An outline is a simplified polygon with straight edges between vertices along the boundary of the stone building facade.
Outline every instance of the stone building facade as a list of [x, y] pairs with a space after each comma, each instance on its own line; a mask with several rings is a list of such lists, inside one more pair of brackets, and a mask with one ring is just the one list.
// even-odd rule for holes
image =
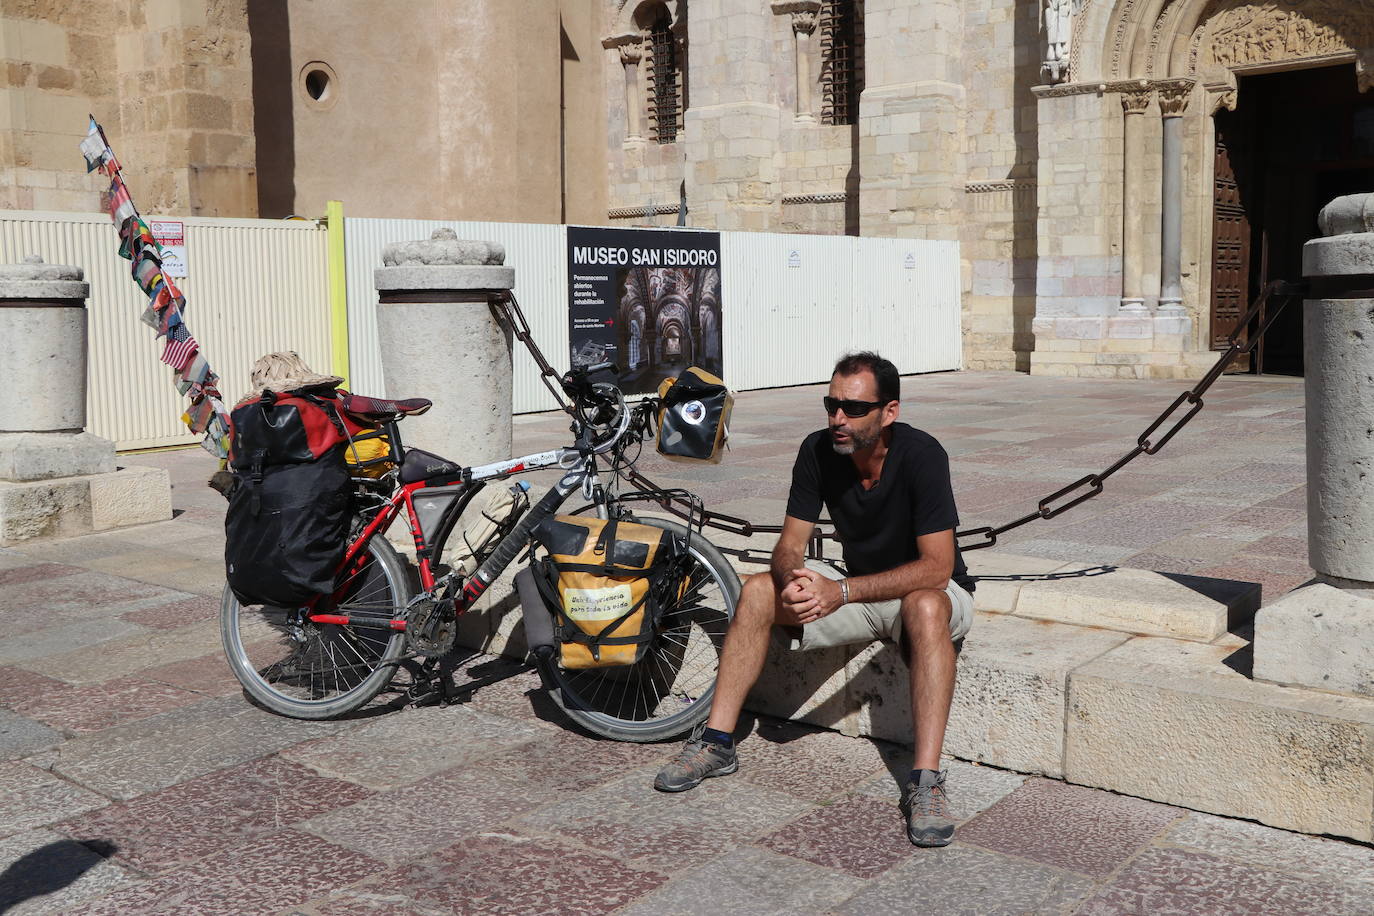
[[[1298, 278], [1301, 242], [1316, 235], [1316, 210], [1334, 195], [1374, 189], [1374, 94], [1364, 94], [1374, 76], [1374, 3], [1369, 0], [775, 0], [605, 0], [610, 221], [671, 224], [684, 209], [690, 226], [958, 239], [963, 260], [966, 366], [1097, 377], [1190, 377], [1210, 366], [1232, 325], [1267, 280]], [[1300, 322], [1288, 314], [1268, 337], [1266, 371], [1301, 371]], [[823, 101], [842, 77], [834, 48], [848, 47], [859, 103], [844, 121], [826, 118]], [[681, 129], [666, 137], [657, 128], [662, 63], [675, 63]], [[670, 56], [658, 47], [665, 36], [677, 44]], [[836, 37], [837, 24], [851, 24], [854, 35]]]
[[606, 208], [600, 49], [601, 0], [408, 0], [404, 7], [367, 0], [4, 0], [0, 19], [0, 209], [98, 211], [103, 181], [86, 174], [77, 148], [90, 112], [104, 125], [140, 207], [150, 213], [243, 217], [319, 216], [329, 198], [343, 199], [351, 216], [599, 222]]
[[[1097, 378], [1197, 376], [1267, 280], [1297, 278], [1301, 243], [1316, 235], [1315, 213], [1335, 195], [1374, 190], [1374, 0], [409, 0], [402, 15], [379, 16], [373, 0], [9, 0], [0, 9], [0, 208], [97, 210], [99, 183], [82, 172], [73, 148], [90, 110], [106, 125], [142, 206], [151, 212], [241, 216], [319, 215], [327, 198], [343, 198], [351, 215], [655, 225], [959, 240], [963, 260], [965, 365]], [[1249, 359], [1261, 371], [1301, 371], [1301, 324], [1292, 308]]]

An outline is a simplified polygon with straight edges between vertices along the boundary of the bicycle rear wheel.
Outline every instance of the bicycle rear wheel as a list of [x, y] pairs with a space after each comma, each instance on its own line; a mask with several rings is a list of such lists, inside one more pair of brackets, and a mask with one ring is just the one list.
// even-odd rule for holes
[[729, 562], [705, 537], [673, 521], [652, 517], [635, 517], [634, 521], [666, 530], [680, 543], [689, 544], [690, 563], [686, 572], [686, 586], [679, 599], [663, 610], [663, 626], [643, 658], [632, 666], [571, 670], [562, 668], [556, 655], [541, 664], [549, 681], [557, 686], [549, 692], [554, 700], [571, 718], [594, 733], [617, 740], [648, 742], [668, 739], [687, 731], [708, 716], [715, 685], [721, 648], [740, 593], [740, 580]]
[[[364, 706], [389, 683], [404, 650], [404, 632], [376, 626], [316, 624], [308, 620], [303, 609], [256, 605], [244, 607], [226, 585], [220, 614], [222, 641], [230, 667], [247, 693], [260, 704], [281, 715], [301, 719], [330, 719]], [[392, 619], [403, 617], [411, 595], [402, 563], [392, 546], [379, 536], [369, 541], [365, 563], [342, 584], [343, 596], [334, 612], [346, 616], [349, 612]]]

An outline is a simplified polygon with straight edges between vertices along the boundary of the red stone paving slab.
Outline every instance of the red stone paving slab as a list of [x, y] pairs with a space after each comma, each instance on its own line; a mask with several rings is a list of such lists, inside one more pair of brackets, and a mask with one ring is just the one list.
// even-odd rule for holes
[[699, 865], [732, 848], [743, 845], [815, 807], [807, 802], [730, 777], [710, 779], [689, 792], [671, 794], [654, 791], [650, 771], [641, 771], [576, 794], [562, 793], [556, 800], [517, 820], [515, 825], [527, 833], [558, 833], [581, 846], [589, 847], [626, 860], [633, 859], [648, 868], [674, 871]]
[[1269, 604], [1313, 578], [1314, 572], [1304, 563], [1272, 557], [1251, 557], [1245, 554], [1237, 554], [1220, 564], [1201, 568], [1194, 572], [1198, 575], [1259, 583], [1262, 588], [1262, 604]]
[[60, 618], [83, 618], [116, 616], [123, 611], [164, 604], [188, 597], [183, 593], [159, 586], [103, 573], [82, 570], [56, 577], [50, 576], [6, 586], [3, 593], [4, 599], [0, 606], [0, 618], [8, 623], [16, 614], [42, 621]]
[[915, 849], [908, 840], [902, 815], [896, 806], [863, 796], [851, 796], [839, 802], [817, 809], [757, 841], [758, 845], [776, 852], [839, 870], [860, 878], [872, 879], [912, 855]]
[[1080, 916], [1123, 916], [1127, 914], [1147, 914], [1151, 916], [1293, 916], [1297, 914], [1320, 914], [1324, 916], [1367, 916], [1374, 911], [1374, 902], [1367, 889], [1311, 880], [1301, 880], [1281, 872], [1203, 854], [1173, 849], [1148, 849], [1130, 863], [1076, 913]]
[[8, 587], [22, 583], [49, 580], [74, 575], [85, 572], [81, 567], [52, 563], [39, 563], [34, 565], [17, 567], [0, 571], [0, 586]]
[[[406, 912], [475, 914], [570, 916], [611, 912], [652, 891], [668, 879], [662, 874], [628, 866], [614, 859], [583, 850], [573, 851], [542, 840], [503, 835], [471, 838], [423, 860], [390, 871], [316, 903], [311, 909], [325, 916], [360, 916], [366, 914]], [[377, 906], [382, 901], [391, 901], [391, 906]]]
[[32, 692], [13, 707], [24, 715], [53, 727], [73, 732], [94, 732], [111, 726], [146, 718], [171, 709], [201, 700], [204, 696], [165, 684], [151, 682], [135, 677], [125, 677], [94, 685], [79, 687], [62, 683]]
[[1106, 877], [1153, 840], [1168, 825], [1183, 813], [1178, 809], [1138, 799], [1043, 779], [1033, 779], [961, 827], [957, 841], [1097, 877]]
[[1305, 513], [1307, 502], [1306, 486], [1304, 485], [1284, 493], [1259, 502], [1259, 506], [1300, 510]]
[[630, 770], [647, 768], [655, 773], [664, 756], [664, 747], [587, 737], [564, 731], [495, 754], [485, 759], [482, 766], [520, 783], [543, 786], [560, 793], [578, 791], [622, 777]]
[[137, 676], [147, 681], [168, 684], [204, 695], [221, 696], [240, 693], [242, 689], [221, 652], [211, 655], [144, 669]]
[[1203, 566], [1205, 561], [1193, 559], [1186, 559], [1155, 553], [1147, 552], [1128, 557], [1120, 564], [1126, 567], [1160, 572], [1177, 573], [1191, 573]]
[[30, 702], [35, 695], [51, 690], [68, 686], [62, 681], [12, 666], [0, 666], [0, 706], [19, 711]]
[[175, 629], [198, 621], [217, 618], [220, 608], [220, 601], [216, 598], [198, 596], [159, 607], [144, 609], [123, 614], [123, 619], [144, 626], [157, 629]]
[[55, 828], [77, 840], [113, 842], [118, 848], [116, 858], [149, 874], [163, 873], [218, 852], [227, 847], [364, 799], [372, 793], [360, 786], [318, 776], [308, 769], [268, 756], [58, 824]]
[[499, 827], [518, 815], [557, 801], [564, 794], [536, 783], [523, 783], [481, 766], [469, 770], [460, 768], [429, 777], [420, 782], [385, 792], [304, 822], [300, 828], [363, 853], [375, 859], [394, 864], [421, 857], [452, 844], [458, 838]]
[[1252, 556], [1265, 557], [1276, 557], [1294, 559], [1306, 558], [1308, 554], [1308, 546], [1307, 539], [1303, 537], [1284, 535], [1272, 535], [1256, 541], [1252, 542], [1245, 546], [1245, 553]]
[[825, 801], [847, 793], [880, 772], [887, 772], [885, 757], [910, 756], [907, 752], [887, 743], [855, 738], [801, 724], [777, 720], [762, 720], [753, 734], [742, 740], [739, 746], [740, 765], [739, 778], [751, 783], [815, 801]]
[[351, 884], [381, 870], [381, 863], [309, 835], [285, 830], [267, 834], [154, 880], [108, 894], [83, 907], [67, 911], [74, 916], [126, 916], [137, 913], [155, 913], [170, 916], [240, 916], [252, 913], [273, 913], [323, 895], [340, 886]]

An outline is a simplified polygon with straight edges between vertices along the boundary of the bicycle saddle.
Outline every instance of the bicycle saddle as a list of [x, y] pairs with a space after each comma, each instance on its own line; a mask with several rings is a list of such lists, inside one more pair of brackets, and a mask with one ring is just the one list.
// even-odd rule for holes
[[420, 398], [392, 400], [349, 394], [341, 397], [341, 405], [344, 411], [374, 422], [380, 422], [404, 415], [418, 415], [427, 411], [432, 405], [431, 400]]
[[459, 475], [462, 469], [459, 465], [432, 453], [416, 448], [408, 448], [400, 470], [400, 481], [406, 484], [437, 477], [451, 477]]

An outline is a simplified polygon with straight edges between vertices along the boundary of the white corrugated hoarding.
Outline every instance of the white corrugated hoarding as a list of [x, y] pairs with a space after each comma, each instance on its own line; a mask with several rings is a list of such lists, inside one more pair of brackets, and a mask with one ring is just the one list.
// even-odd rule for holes
[[[460, 239], [476, 239], [499, 242], [506, 247], [506, 265], [515, 268], [515, 295], [538, 344], [552, 364], [562, 372], [568, 368], [567, 276], [566, 231], [563, 225], [429, 220], [349, 218], [345, 221], [351, 385], [358, 393], [384, 393], [376, 320], [377, 296], [373, 271], [382, 265], [382, 250], [387, 243], [428, 239], [435, 228], [452, 228]], [[557, 405], [538, 378], [537, 366], [517, 342], [513, 362], [513, 409], [519, 413], [554, 409]], [[386, 392], [389, 397], [462, 397], [462, 392]], [[416, 328], [416, 332], [444, 342], [445, 328]]]
[[[247, 391], [252, 362], [263, 353], [295, 348], [312, 366], [326, 371], [331, 361], [325, 232], [312, 222], [147, 216], [183, 221], [189, 276], [175, 281], [187, 298], [186, 322], [221, 381], [220, 390], [230, 402]], [[175, 391], [171, 369], [159, 361], [163, 344], [139, 318], [148, 302], [131, 278], [129, 262], [118, 256], [119, 238], [107, 215], [0, 211], [0, 263], [16, 263], [35, 253], [47, 262], [81, 266], [90, 285], [89, 318], [88, 429], [125, 449], [199, 442], [178, 419], [189, 403]]]

